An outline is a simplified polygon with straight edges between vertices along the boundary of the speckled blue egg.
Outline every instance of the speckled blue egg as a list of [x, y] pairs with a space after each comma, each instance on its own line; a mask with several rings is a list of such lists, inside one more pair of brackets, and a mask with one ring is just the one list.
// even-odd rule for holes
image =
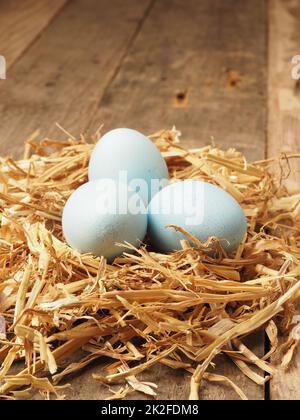
[[129, 189], [127, 185], [117, 183], [113, 181], [97, 180], [85, 184], [80, 187], [71, 195], [64, 208], [62, 220], [63, 233], [68, 244], [73, 248], [82, 253], [90, 253], [96, 256], [104, 256], [111, 262], [116, 257], [122, 254], [124, 251], [129, 252], [127, 248], [117, 246], [116, 243], [122, 244], [126, 241], [138, 248], [146, 235], [147, 227], [147, 211], [143, 201], [139, 195]]
[[[104, 178], [108, 178], [116, 180], [123, 183], [129, 183], [132, 189], [140, 194], [147, 206], [152, 197], [164, 186], [167, 184], [168, 176], [168, 171], [166, 163], [157, 147], [145, 136], [138, 131], [126, 128], [118, 128], [107, 133], [99, 140], [92, 154], [89, 165], [89, 181]], [[157, 188], [155, 183], [157, 179], [161, 186]]]
[[154, 196], [148, 207], [148, 231], [152, 245], [162, 252], [169, 252], [181, 249], [180, 240], [187, 239], [184, 235], [166, 226], [171, 224], [183, 228], [203, 242], [210, 237], [217, 237], [221, 242], [224, 249], [229, 253], [237, 249], [244, 237], [247, 231], [247, 224], [245, 215], [243, 210], [237, 201], [229, 194], [217, 186], [204, 182], [196, 180], [187, 180], [170, 184]]

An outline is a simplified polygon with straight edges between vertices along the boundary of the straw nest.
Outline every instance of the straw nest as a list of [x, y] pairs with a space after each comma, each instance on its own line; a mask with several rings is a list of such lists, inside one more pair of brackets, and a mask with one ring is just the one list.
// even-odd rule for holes
[[[24, 160], [1, 159], [0, 183], [0, 208], [1, 214], [0, 243], [0, 394], [2, 399], [25, 396], [29, 389], [37, 389], [45, 397], [63, 398], [63, 386], [69, 374], [79, 371], [98, 358], [105, 358], [105, 364], [92, 378], [107, 384], [122, 383], [110, 399], [121, 398], [134, 390], [155, 396], [157, 385], [138, 381], [139, 373], [158, 363], [190, 372], [190, 400], [199, 398], [202, 380], [227, 382], [243, 399], [247, 398], [239, 386], [218, 373], [218, 364], [213, 364], [216, 354], [225, 353], [245, 375], [262, 386], [276, 371], [269, 361], [276, 355], [285, 369], [289, 366], [300, 337], [295, 324], [295, 304], [300, 292], [300, 193], [288, 192], [281, 181], [289, 159], [268, 160], [249, 164], [241, 154], [233, 149], [225, 151], [209, 146], [196, 150], [184, 150], [179, 144], [179, 132], [174, 129], [162, 131], [151, 136], [166, 158], [172, 179], [203, 179], [224, 188], [240, 202], [248, 218], [248, 235], [234, 255], [227, 255], [219, 248], [214, 257], [206, 251], [218, 240], [212, 237], [205, 245], [185, 232], [187, 240], [182, 241], [182, 250], [168, 255], [152, 252], [146, 245], [132, 254], [124, 255], [112, 265], [90, 255], [80, 255], [64, 242], [61, 226], [62, 209], [71, 192], [87, 180], [87, 168], [93, 144], [71, 138], [66, 141], [27, 140]], [[244, 345], [244, 338], [259, 329], [265, 330], [270, 342], [269, 352], [261, 359]], [[279, 163], [281, 176], [277, 178], [270, 169]], [[285, 340], [280, 344], [279, 333], [283, 333]], [[83, 349], [85, 353], [78, 358], [78, 349]]]

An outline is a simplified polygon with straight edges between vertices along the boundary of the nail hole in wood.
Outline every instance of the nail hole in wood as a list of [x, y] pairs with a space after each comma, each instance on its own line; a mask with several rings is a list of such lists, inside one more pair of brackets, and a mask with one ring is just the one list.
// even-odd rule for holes
[[186, 90], [179, 90], [175, 95], [175, 107], [184, 107], [187, 105], [188, 99], [188, 91]]

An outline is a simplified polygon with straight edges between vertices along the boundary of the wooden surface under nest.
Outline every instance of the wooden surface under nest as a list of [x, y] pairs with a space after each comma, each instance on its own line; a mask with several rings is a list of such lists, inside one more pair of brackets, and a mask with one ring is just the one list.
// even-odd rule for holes
[[[171, 179], [201, 179], [216, 184], [234, 196], [244, 208], [248, 221], [248, 235], [235, 254], [229, 256], [220, 251], [212, 258], [205, 252], [217, 241], [212, 237], [205, 245], [185, 232], [188, 240], [182, 241], [182, 250], [169, 255], [152, 252], [145, 245], [133, 255], [129, 254], [117, 259], [114, 265], [108, 265], [105, 260], [88, 255], [82, 255], [68, 247], [63, 238], [61, 226], [62, 209], [68, 197], [78, 186], [87, 181], [87, 168], [93, 145], [81, 140], [70, 139], [64, 142], [49, 140], [39, 142], [31, 138], [25, 146], [25, 159], [17, 161], [1, 159], [0, 182], [1, 227], [0, 232], [0, 363], [0, 394], [2, 398], [27, 398], [31, 389], [39, 390], [43, 397], [63, 398], [69, 375], [82, 370], [97, 359], [103, 358], [103, 363], [93, 375], [94, 380], [107, 384], [112, 392], [110, 399], [123, 398], [137, 391], [149, 396], [160, 396], [157, 384], [139, 380], [139, 374], [157, 363], [189, 372], [191, 378], [190, 399], [198, 399], [202, 380], [224, 383], [231, 386], [243, 400], [247, 397], [237, 383], [218, 373], [219, 363], [218, 354], [226, 354], [245, 375], [261, 386], [275, 374], [275, 368], [269, 362], [271, 356], [284, 368], [288, 368], [300, 338], [297, 328], [295, 304], [300, 294], [300, 251], [299, 247], [300, 227], [299, 191], [288, 192], [282, 182], [289, 169], [289, 157], [250, 163], [235, 149], [224, 151], [209, 146], [195, 150], [184, 150], [179, 143], [180, 133], [174, 129], [162, 131], [151, 136], [161, 150], [168, 164]], [[245, 339], [258, 330], [265, 330], [270, 342], [270, 349], [263, 358], [257, 356], [245, 345]]]

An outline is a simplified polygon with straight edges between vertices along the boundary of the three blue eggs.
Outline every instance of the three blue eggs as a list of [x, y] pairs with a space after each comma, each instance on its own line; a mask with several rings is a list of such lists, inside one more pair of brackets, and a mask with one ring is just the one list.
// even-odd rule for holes
[[187, 238], [183, 234], [167, 225], [175, 225], [190, 233], [202, 242], [213, 236], [219, 239], [224, 249], [229, 253], [233, 252], [243, 240], [247, 231], [247, 221], [243, 210], [237, 201], [229, 194], [217, 186], [198, 180], [190, 180], [170, 182], [167, 165], [159, 150], [151, 140], [139, 132], [131, 129], [119, 128], [106, 133], [99, 141], [92, 153], [89, 165], [89, 181], [74, 192], [66, 203], [63, 213], [62, 225], [65, 238], [70, 246], [82, 253], [90, 253], [96, 256], [104, 256], [111, 262], [126, 250], [124, 243], [128, 243], [138, 248], [142, 243], [148, 231], [151, 246], [162, 252], [171, 252], [182, 248], [180, 240]]

